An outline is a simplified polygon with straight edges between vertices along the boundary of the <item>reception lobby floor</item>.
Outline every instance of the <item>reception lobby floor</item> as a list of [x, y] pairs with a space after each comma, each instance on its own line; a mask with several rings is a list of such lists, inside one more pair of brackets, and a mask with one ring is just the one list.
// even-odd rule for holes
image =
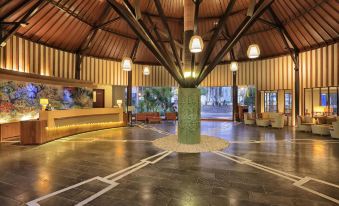
[[336, 205], [339, 198], [339, 140], [294, 131], [291, 127], [283, 129], [262, 128], [229, 122], [202, 122], [202, 134], [219, 137], [230, 142], [230, 146], [222, 151], [197, 154], [180, 154], [155, 148], [152, 144], [153, 140], [176, 132], [174, 122], [166, 122], [162, 124], [141, 125], [131, 128], [119, 128], [87, 133], [61, 139], [39, 146], [21, 146], [14, 143], [0, 143], [0, 205], [51, 205], [55, 206], [80, 205], [100, 206], [113, 205], [125, 206], [138, 205], [162, 205], [203, 206], [214, 205], [219, 206], [236, 205], [243, 206], [250, 205], [315, 206]]

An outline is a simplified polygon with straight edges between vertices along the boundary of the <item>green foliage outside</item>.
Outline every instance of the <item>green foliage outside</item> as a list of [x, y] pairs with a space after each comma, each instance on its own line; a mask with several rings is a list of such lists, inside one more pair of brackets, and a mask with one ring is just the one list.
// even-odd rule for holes
[[160, 112], [162, 116], [165, 112], [174, 112], [174, 107], [173, 109], [174, 104], [175, 103], [171, 102], [173, 95], [174, 97], [174, 92], [172, 88], [164, 87], [160, 87], [158, 88], [145, 88], [142, 95], [143, 98], [140, 98], [143, 100], [139, 100], [137, 107], [137, 111], [140, 112]]

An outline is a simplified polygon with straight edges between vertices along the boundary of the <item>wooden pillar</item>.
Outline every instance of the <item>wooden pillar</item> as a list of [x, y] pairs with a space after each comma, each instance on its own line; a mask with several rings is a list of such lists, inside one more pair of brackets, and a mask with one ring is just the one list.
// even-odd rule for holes
[[190, 40], [194, 33], [194, 17], [195, 5], [193, 1], [191, 0], [184, 0], [184, 56], [183, 61], [184, 65], [183, 70], [185, 81], [188, 83], [192, 81], [193, 81], [193, 74], [194, 68], [193, 68], [195, 63], [192, 63], [192, 53], [190, 52], [189, 45]]
[[[196, 88], [179, 88], [178, 103], [178, 114], [179, 118], [178, 125], [178, 139], [179, 143], [186, 144], [196, 144], [200, 143], [201, 138], [200, 133], [200, 96], [200, 89]], [[183, 60], [184, 64], [183, 71], [186, 84], [184, 85], [194, 85], [188, 83], [195, 80], [194, 79], [193, 73], [195, 64], [192, 60], [192, 54], [189, 48], [189, 42], [194, 32], [194, 17], [195, 5], [192, 0], [184, 0], [184, 58]], [[196, 86], [189, 86], [194, 87]]]
[[235, 71], [232, 72], [233, 76], [233, 83], [232, 87], [233, 91], [232, 89], [233, 99], [232, 97], [233, 105], [233, 119], [234, 121], [238, 121], [239, 120], [238, 109], [238, 95], [237, 78], [237, 72]]
[[128, 71], [128, 78], [127, 93], [127, 118], [129, 123], [131, 123], [132, 113], [132, 112], [128, 110], [128, 107], [131, 106], [132, 106], [132, 70], [130, 71]]
[[299, 69], [299, 52], [294, 52], [295, 62], [294, 68], [295, 74], [295, 119], [299, 114], [300, 116], [300, 86]]
[[80, 80], [81, 78], [81, 72], [82, 56], [81, 57], [80, 53], [76, 53], [75, 66], [75, 79], [76, 79]]

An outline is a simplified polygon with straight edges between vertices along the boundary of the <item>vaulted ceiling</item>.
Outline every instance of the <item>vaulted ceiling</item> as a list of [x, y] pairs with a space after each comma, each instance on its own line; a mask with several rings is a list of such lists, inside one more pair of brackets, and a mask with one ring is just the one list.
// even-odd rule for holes
[[[123, 19], [115, 12], [105, 0], [45, 0], [37, 12], [29, 18], [26, 26], [20, 26], [15, 35], [43, 44], [71, 52], [80, 52], [85, 55], [118, 60], [125, 56], [130, 56], [138, 38]], [[339, 37], [338, 14], [339, 4], [337, 0], [275, 0], [271, 7], [300, 51], [316, 48], [337, 42]], [[287, 54], [288, 50], [285, 45], [281, 36], [271, 23], [275, 21], [269, 13], [265, 12], [241, 38], [234, 48], [235, 58], [239, 60], [246, 60], [246, 50], [250, 44], [255, 43], [259, 45], [261, 50], [261, 58], [265, 58]], [[226, 10], [229, 0], [203, 0], [200, 7], [198, 26], [198, 34], [202, 36], [206, 45], [211, 37], [220, 17]], [[183, 0], [160, 0], [174, 39], [181, 45], [183, 39]], [[239, 24], [245, 19], [247, 10], [250, 0], [237, 0], [230, 15], [226, 22], [226, 29], [222, 32], [210, 58], [211, 60], [218, 53], [230, 35], [234, 33]], [[17, 22], [39, 0], [0, 0], [0, 22]], [[165, 45], [169, 47], [169, 40], [153, 0], [141, 0], [141, 6], [142, 18], [151, 32], [155, 26], [162, 35], [159, 41], [163, 41]], [[159, 64], [157, 60], [141, 41], [136, 50], [135, 62], [151, 64]], [[3, 28], [9, 31], [13, 26], [9, 24], [3, 24]], [[230, 61], [230, 56], [226, 55], [222, 61]], [[134, 0], [130, 0], [130, 4], [134, 4]]]

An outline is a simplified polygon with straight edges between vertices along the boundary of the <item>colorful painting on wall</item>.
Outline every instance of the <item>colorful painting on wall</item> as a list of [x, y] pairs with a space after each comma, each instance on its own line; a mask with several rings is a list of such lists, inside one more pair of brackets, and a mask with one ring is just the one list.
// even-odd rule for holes
[[21, 121], [19, 120], [37, 119], [39, 114], [39, 110], [41, 110], [40, 99], [47, 99], [52, 108], [61, 110], [62, 109], [85, 108], [91, 108], [93, 104], [92, 97], [92, 89], [80, 87], [66, 87], [51, 85], [33, 83], [13, 81], [0, 80], [0, 122]]

